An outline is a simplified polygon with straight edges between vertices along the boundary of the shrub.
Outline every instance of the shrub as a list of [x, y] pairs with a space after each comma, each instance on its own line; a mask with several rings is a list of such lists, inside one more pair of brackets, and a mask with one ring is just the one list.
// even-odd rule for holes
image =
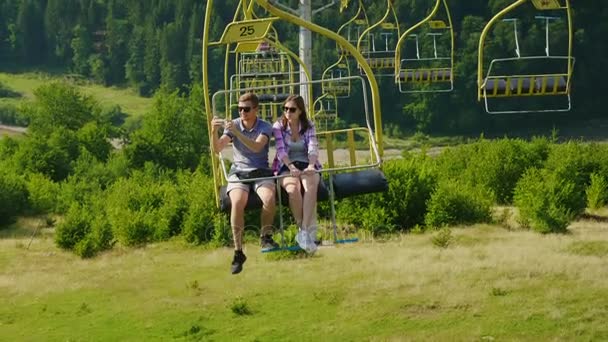
[[81, 147], [84, 148], [99, 160], [102, 161], [106, 161], [110, 153], [112, 146], [108, 140], [108, 126], [100, 125], [95, 122], [89, 122], [77, 131], [77, 135], [78, 141]]
[[0, 98], [18, 98], [22, 96], [20, 93], [13, 90], [8, 87], [3, 83], [0, 80]]
[[425, 217], [425, 225], [432, 227], [440, 227], [459, 224], [470, 224], [482, 222], [489, 222], [491, 218], [492, 195], [490, 191], [482, 187], [474, 187], [462, 182], [454, 181], [456, 182], [441, 181], [428, 202], [428, 210]]
[[32, 134], [20, 144], [20, 148], [16, 152], [14, 157], [16, 163], [21, 170], [37, 173], [41, 173], [48, 176], [55, 181], [60, 181], [66, 178], [71, 171], [71, 167], [70, 163], [76, 158], [79, 152], [78, 145], [75, 134], [70, 131], [62, 129], [58, 129], [48, 137], [37, 134]]
[[587, 203], [587, 207], [593, 209], [598, 209], [602, 207], [607, 203], [608, 199], [608, 181], [602, 174], [592, 173], [590, 177], [590, 185], [586, 188]]
[[336, 202], [336, 217], [340, 222], [352, 224], [358, 227], [374, 234], [374, 235], [393, 232], [395, 228], [390, 212], [390, 208], [386, 206], [380, 194], [369, 194], [367, 195], [348, 198]]
[[432, 242], [434, 246], [441, 248], [447, 248], [453, 242], [454, 238], [451, 229], [447, 228], [441, 228], [438, 233], [434, 234], [431, 238], [431, 242]]
[[567, 167], [560, 170], [532, 169], [527, 172], [518, 183], [515, 192], [515, 204], [519, 210], [519, 220], [521, 224], [542, 233], [561, 232], [565, 231], [569, 223], [584, 211], [585, 205], [584, 194], [577, 182], [579, 175]]
[[54, 212], [56, 208], [58, 196], [60, 189], [60, 185], [54, 182], [46, 176], [38, 173], [29, 174], [27, 184], [29, 208], [35, 213], [47, 213]]
[[590, 182], [590, 177], [593, 172], [599, 172], [601, 169], [601, 159], [606, 159], [606, 148], [602, 148], [595, 144], [585, 144], [573, 141], [563, 144], [554, 144], [551, 149], [550, 153], [545, 165], [546, 169], [558, 171], [560, 173], [568, 173], [568, 179], [574, 181], [581, 194]]
[[28, 120], [21, 115], [16, 107], [12, 105], [8, 104], [0, 104], [0, 124], [19, 126], [24, 127], [28, 125]]
[[404, 160], [389, 161], [384, 164], [383, 170], [389, 182], [389, 190], [381, 195], [383, 201], [377, 204], [388, 211], [390, 223], [400, 229], [405, 229], [413, 227], [424, 222], [424, 215], [427, 210], [427, 202], [436, 187], [438, 177], [433, 161], [423, 152], [416, 156], [412, 156]]
[[519, 139], [509, 139], [508, 138], [493, 141], [482, 139], [472, 144], [458, 147], [447, 151], [438, 158], [438, 165], [444, 179], [459, 179], [473, 186], [482, 186], [492, 191], [498, 203], [507, 204], [512, 202], [513, 192], [518, 180], [529, 167], [540, 167], [546, 158], [549, 148], [549, 142], [545, 139], [535, 139], [531, 144]]
[[206, 138], [206, 129], [205, 120], [199, 106], [189, 102], [188, 98], [180, 96], [177, 91], [170, 93], [163, 89], [155, 95], [153, 109], [144, 117], [142, 127], [130, 135], [130, 143], [124, 148], [134, 166], [140, 167], [147, 162], [153, 162], [161, 166], [171, 169], [180, 169], [187, 168], [195, 170], [199, 161], [200, 156], [208, 145]]
[[215, 230], [215, 218], [219, 213], [216, 207], [214, 192], [214, 184], [213, 179], [196, 171], [191, 177], [190, 181], [183, 185], [186, 189], [188, 207], [184, 217], [182, 233], [187, 242], [198, 244], [211, 241], [213, 238]]
[[436, 185], [436, 173], [431, 160], [424, 153], [414, 156], [407, 155], [405, 160], [390, 160], [384, 164], [383, 171], [389, 182], [389, 188], [386, 192], [353, 197], [336, 202], [336, 215], [339, 220], [345, 223], [350, 223], [374, 233], [382, 233], [391, 232], [397, 229], [407, 229], [423, 222], [426, 209], [426, 203]]
[[76, 254], [83, 258], [89, 258], [94, 256], [99, 252], [111, 248], [113, 244], [113, 238], [110, 226], [106, 217], [105, 213], [101, 208], [102, 201], [101, 200], [91, 205], [85, 206], [74, 203], [67, 212], [63, 221], [56, 227], [55, 241], [58, 246], [64, 249], [71, 250]]
[[16, 175], [7, 170], [0, 170], [0, 225], [5, 224], [10, 222], [25, 209], [27, 202], [27, 191], [26, 184], [22, 177]]
[[137, 171], [129, 178], [121, 178], [109, 188], [107, 206], [108, 217], [114, 234], [120, 242], [126, 245], [137, 245], [153, 241], [161, 241], [180, 233], [183, 216], [186, 209], [186, 204], [170, 176], [159, 171], [152, 165], [148, 165], [144, 171]]
[[55, 241], [58, 246], [63, 249], [72, 250], [91, 230], [92, 213], [88, 209], [88, 208], [74, 203], [68, 210], [62, 222], [58, 224], [55, 234]]

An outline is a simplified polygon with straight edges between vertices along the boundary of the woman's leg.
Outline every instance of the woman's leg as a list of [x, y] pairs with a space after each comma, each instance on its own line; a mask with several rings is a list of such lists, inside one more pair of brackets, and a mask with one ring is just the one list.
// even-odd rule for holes
[[289, 205], [295, 220], [298, 227], [302, 227], [303, 211], [303, 207], [302, 200], [300, 179], [295, 177], [285, 177], [280, 180], [281, 185], [286, 191], [288, 195], [289, 201]]
[[312, 174], [305, 174], [301, 175], [302, 185], [304, 189], [303, 210], [302, 223], [302, 227], [307, 230], [312, 229], [316, 229], [317, 224], [316, 220], [317, 198], [317, 191], [320, 180], [320, 175], [316, 173]]

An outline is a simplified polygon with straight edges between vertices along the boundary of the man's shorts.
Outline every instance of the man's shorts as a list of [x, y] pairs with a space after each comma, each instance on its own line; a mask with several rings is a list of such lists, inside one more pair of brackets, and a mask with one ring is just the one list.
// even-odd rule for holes
[[255, 192], [261, 187], [267, 187], [274, 188], [276, 184], [274, 179], [268, 179], [260, 180], [253, 182], [231, 182], [233, 181], [237, 181], [241, 180], [234, 174], [232, 174], [227, 177], [229, 182], [227, 186], [226, 193], [228, 194], [231, 190], [236, 189], [240, 189], [244, 191], [249, 192], [252, 186]]

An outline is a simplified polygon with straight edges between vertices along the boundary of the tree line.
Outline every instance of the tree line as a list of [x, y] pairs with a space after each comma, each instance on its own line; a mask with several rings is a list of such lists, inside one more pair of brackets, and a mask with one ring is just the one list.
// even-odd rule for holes
[[[128, 1], [106, 0], [0, 0], [0, 69], [31, 68], [57, 68], [92, 79], [106, 85], [127, 85], [136, 89], [143, 95], [150, 96], [163, 85], [169, 89], [187, 90], [190, 84], [201, 82], [201, 38], [206, 0], [138, 0]], [[512, 0], [449, 0], [449, 4], [453, 19], [456, 39], [455, 91], [449, 94], [405, 95], [398, 92], [391, 78], [380, 80], [383, 103], [383, 119], [392, 133], [398, 135], [407, 130], [442, 133], [460, 133], [512, 129], [601, 116], [603, 101], [601, 79], [608, 67], [608, 61], [598, 57], [606, 54], [607, 46], [603, 37], [608, 28], [602, 19], [608, 17], [608, 6], [602, 1], [573, 2], [574, 24], [574, 53], [576, 60], [573, 84], [573, 112], [558, 116], [554, 114], [527, 116], [492, 117], [485, 114], [476, 99], [477, 47], [481, 30], [493, 15], [510, 4]], [[395, 6], [402, 30], [425, 17], [435, 2], [427, 0], [395, 0]], [[337, 55], [334, 42], [315, 35], [313, 39], [313, 74], [319, 79], [324, 68], [336, 61]], [[488, 37], [488, 54], [497, 57], [513, 57], [515, 44], [510, 26], [503, 26]], [[335, 31], [356, 12], [356, 2], [352, 1], [343, 14], [337, 5], [315, 15], [314, 22]], [[215, 1], [211, 36], [218, 39], [228, 22], [232, 20], [238, 0]], [[543, 49], [542, 22], [523, 22], [520, 31], [522, 48]], [[298, 51], [297, 27], [284, 23], [276, 23], [280, 40], [293, 51]], [[223, 52], [217, 48], [211, 55], [210, 78], [212, 86], [218, 87], [223, 79]], [[364, 1], [369, 19], [373, 23], [382, 17], [386, 9], [385, 1]], [[340, 116], [347, 122], [355, 121], [356, 105], [345, 100]], [[565, 19], [555, 25], [555, 50], [563, 50]], [[295, 8], [299, 1], [291, 0], [282, 2]], [[313, 7], [319, 7], [327, 3], [314, 0]]]

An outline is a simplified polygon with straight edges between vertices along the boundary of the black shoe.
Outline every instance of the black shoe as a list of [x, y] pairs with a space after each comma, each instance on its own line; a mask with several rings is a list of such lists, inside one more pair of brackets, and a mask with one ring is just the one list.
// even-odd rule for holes
[[231, 273], [233, 274], [237, 274], [241, 272], [243, 267], [243, 265], [247, 259], [246, 255], [241, 251], [235, 251], [234, 257], [231, 266]]
[[269, 249], [273, 249], [278, 248], [280, 247], [278, 243], [277, 243], [273, 240], [272, 235], [264, 235], [260, 238], [260, 242], [262, 249], [266, 250]]

